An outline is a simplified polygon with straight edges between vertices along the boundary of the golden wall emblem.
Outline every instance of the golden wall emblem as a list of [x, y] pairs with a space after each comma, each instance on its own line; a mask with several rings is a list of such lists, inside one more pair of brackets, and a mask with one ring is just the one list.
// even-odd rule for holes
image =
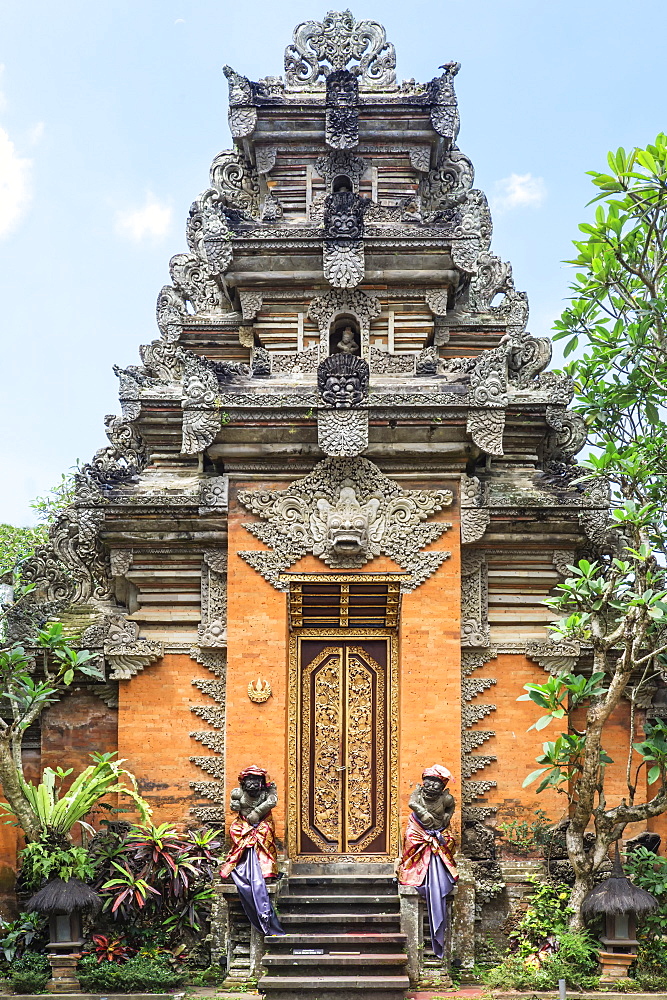
[[256, 682], [250, 681], [248, 685], [248, 696], [251, 701], [255, 703], [262, 703], [267, 701], [272, 695], [272, 691], [270, 683], [266, 680], [263, 681], [258, 677]]

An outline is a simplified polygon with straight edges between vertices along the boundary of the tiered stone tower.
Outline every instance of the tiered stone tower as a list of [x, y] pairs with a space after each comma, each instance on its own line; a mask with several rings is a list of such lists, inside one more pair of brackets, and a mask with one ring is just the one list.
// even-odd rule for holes
[[[277, 833], [290, 865], [347, 865], [348, 874], [391, 871], [409, 795], [424, 766], [441, 759], [454, 772], [464, 873], [457, 900], [455, 955], [471, 963], [476, 891], [479, 917], [484, 885], [502, 883], [491, 828], [499, 816], [531, 816], [535, 795], [520, 788], [541, 740], [524, 734], [533, 717], [515, 702], [525, 682], [574, 662], [579, 650], [548, 641], [543, 597], [559, 582], [577, 547], [602, 529], [605, 502], [572, 483], [572, 459], [586, 438], [580, 419], [567, 408], [573, 394], [569, 378], [547, 372], [551, 341], [529, 335], [527, 295], [515, 290], [510, 266], [490, 252], [492, 224], [486, 198], [474, 185], [473, 165], [456, 144], [459, 126], [452, 62], [428, 83], [396, 82], [394, 50], [379, 23], [357, 20], [348, 11], [298, 25], [285, 54], [285, 76], [253, 82], [226, 66], [234, 147], [214, 158], [208, 188], [192, 204], [186, 226], [188, 251], [174, 256], [156, 308], [160, 336], [140, 349], [141, 365], [118, 369], [122, 416], [105, 418], [109, 442], [80, 473], [76, 498], [23, 573], [38, 585], [35, 614], [59, 613], [107, 663], [105, 733], [136, 773], [160, 820], [224, 823], [229, 790], [248, 762], [263, 764], [278, 785]], [[240, 976], [250, 960], [242, 947], [231, 957]], [[80, 691], [58, 710], [75, 718]]]

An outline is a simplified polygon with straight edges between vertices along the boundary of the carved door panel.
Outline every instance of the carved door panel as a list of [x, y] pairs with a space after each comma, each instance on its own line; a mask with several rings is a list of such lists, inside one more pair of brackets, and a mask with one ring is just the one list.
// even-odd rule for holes
[[353, 639], [341, 642], [331, 640], [301, 642], [297, 767], [296, 774], [299, 792], [298, 815], [298, 854], [311, 857], [354, 856], [383, 855], [389, 852], [389, 802], [390, 792], [388, 776], [389, 712], [388, 641], [384, 639]]

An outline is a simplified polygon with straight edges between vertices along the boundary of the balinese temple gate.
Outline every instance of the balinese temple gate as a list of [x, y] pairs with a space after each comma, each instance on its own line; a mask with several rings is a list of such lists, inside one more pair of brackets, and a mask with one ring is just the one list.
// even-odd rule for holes
[[[394, 48], [381, 25], [343, 12], [298, 25], [285, 52], [285, 74], [254, 82], [226, 66], [233, 147], [213, 159], [209, 185], [189, 209], [186, 251], [174, 256], [157, 305], [158, 337], [140, 348], [141, 364], [118, 369], [122, 415], [105, 417], [108, 443], [80, 473], [75, 499], [23, 572], [46, 603], [106, 662], [107, 683], [84, 685], [45, 715], [40, 746], [42, 767], [68, 753], [68, 766], [87, 765], [90, 750], [119, 750], [161, 821], [230, 828], [229, 798], [243, 769], [258, 764], [276, 785], [275, 825], [281, 878], [269, 888], [288, 936], [268, 949], [243, 916], [233, 883], [221, 882], [215, 932], [232, 980], [265, 974], [261, 987], [274, 996], [338, 996], [353, 977], [369, 997], [399, 997], [410, 982], [438, 981], [451, 961], [471, 968], [477, 941], [502, 934], [503, 922], [540, 862], [497, 859], [493, 827], [512, 820], [533, 820], [539, 805], [558, 821], [561, 804], [521, 786], [541, 745], [530, 706], [515, 703], [525, 683], [575, 664], [580, 650], [549, 640], [543, 600], [604, 528], [606, 499], [573, 482], [573, 458], [586, 439], [580, 418], [568, 409], [574, 391], [569, 378], [549, 372], [551, 341], [527, 333], [528, 297], [515, 289], [510, 265], [490, 251], [492, 227], [486, 196], [474, 186], [474, 166], [457, 145], [456, 63], [446, 64], [428, 84], [396, 81]], [[416, 889], [392, 881], [414, 789], [434, 762], [450, 768], [460, 881], [449, 899], [450, 918], [445, 959], [431, 953], [423, 903]], [[338, 947], [321, 943], [323, 933], [341, 935]]]

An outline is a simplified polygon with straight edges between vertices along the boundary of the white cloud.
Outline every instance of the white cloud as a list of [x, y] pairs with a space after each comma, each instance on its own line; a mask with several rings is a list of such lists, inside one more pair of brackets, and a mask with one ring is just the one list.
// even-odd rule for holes
[[541, 177], [534, 177], [529, 173], [521, 175], [515, 173], [496, 182], [495, 187], [495, 192], [492, 202], [492, 208], [499, 213], [525, 207], [540, 207], [546, 196], [546, 187], [544, 181]]
[[159, 203], [155, 197], [149, 193], [146, 198], [145, 205], [141, 208], [133, 210], [121, 210], [116, 213], [115, 232], [120, 235], [139, 243], [146, 238], [158, 239], [166, 235], [170, 227], [172, 211], [170, 206]]
[[[4, 110], [6, 108], [7, 104], [6, 98], [4, 92], [0, 89], [0, 110]], [[1, 80], [5, 70], [4, 64], [0, 64], [0, 80]]]
[[29, 180], [29, 175], [32, 163], [29, 159], [21, 158], [18, 154], [15, 146], [4, 129], [0, 128], [0, 238], [9, 235], [15, 228], [29, 203], [31, 195]]
[[186, 23], [184, 18], [179, 18], [175, 20], [174, 24], [182, 24]]
[[28, 140], [32, 145], [36, 145], [41, 139], [44, 133], [45, 126], [43, 122], [38, 122], [27, 132]]

